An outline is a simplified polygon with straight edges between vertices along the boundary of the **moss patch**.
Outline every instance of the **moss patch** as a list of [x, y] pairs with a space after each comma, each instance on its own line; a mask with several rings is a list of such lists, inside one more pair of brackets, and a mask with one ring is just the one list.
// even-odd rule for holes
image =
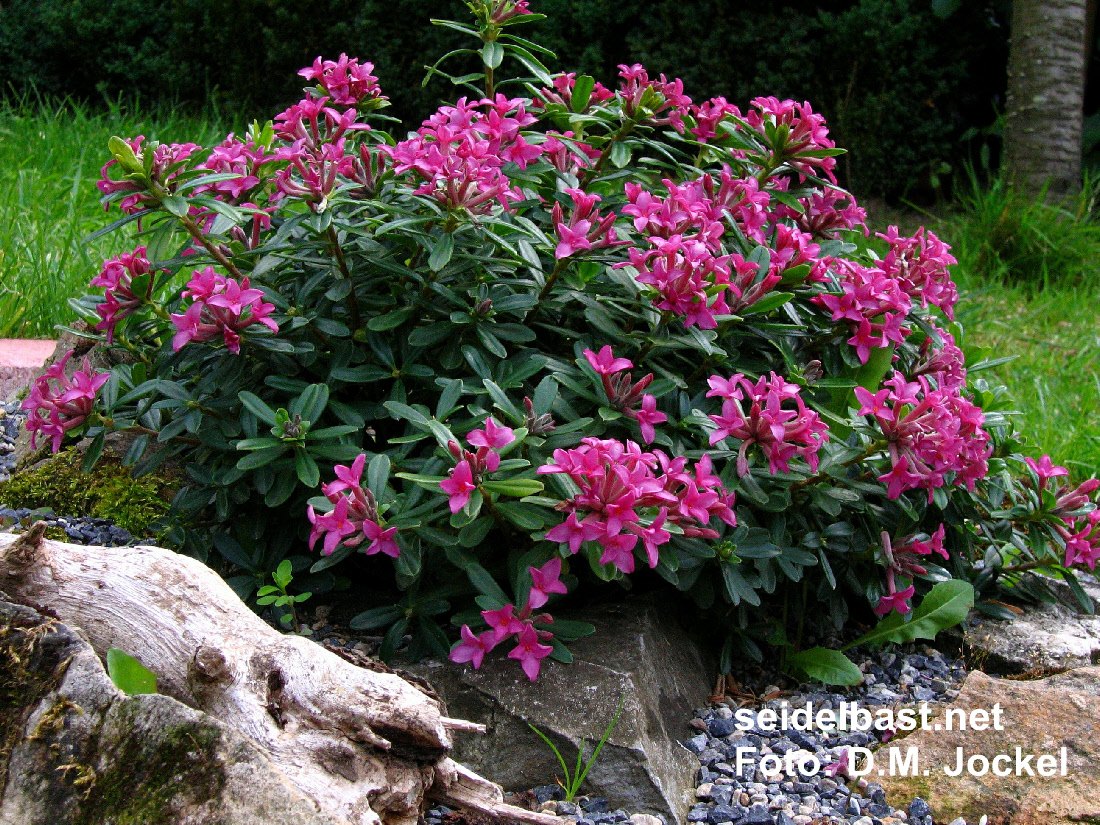
[[81, 471], [82, 456], [74, 450], [66, 450], [38, 468], [21, 472], [8, 481], [0, 483], [0, 504], [12, 508], [49, 508], [59, 515], [89, 516], [109, 519], [136, 536], [150, 536], [150, 525], [167, 514], [176, 483], [170, 476], [153, 473], [135, 480], [117, 459], [104, 456], [90, 474]]
[[[175, 821], [180, 811], [219, 797], [225, 784], [224, 768], [217, 757], [222, 734], [213, 724], [191, 722], [157, 731], [153, 737], [126, 735], [108, 757], [108, 766], [88, 783], [80, 813], [72, 825], [145, 825], [158, 822]], [[122, 702], [118, 709], [119, 717], [114, 732], [127, 732], [135, 727], [142, 703], [134, 697]], [[220, 818], [203, 820], [211, 825], [228, 825]]]
[[22, 739], [27, 719], [45, 695], [56, 686], [62, 675], [70, 652], [63, 644], [59, 645], [55, 639], [44, 645], [55, 625], [27, 609], [6, 604], [0, 611], [0, 789], [6, 786], [8, 761], [12, 750]]

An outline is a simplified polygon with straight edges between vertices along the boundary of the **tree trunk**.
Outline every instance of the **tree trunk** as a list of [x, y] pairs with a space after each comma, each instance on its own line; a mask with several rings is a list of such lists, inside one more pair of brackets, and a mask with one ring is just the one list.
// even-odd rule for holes
[[293, 784], [325, 810], [356, 824], [415, 823], [429, 797], [499, 818], [547, 825], [557, 818], [504, 805], [500, 788], [448, 759], [452, 730], [475, 730], [481, 726], [445, 717], [440, 703], [395, 674], [358, 668], [304, 637], [280, 634], [257, 617], [213, 571], [193, 559], [156, 547], [94, 548], [42, 540], [40, 529], [22, 535], [0, 534], [0, 588], [8, 599], [52, 615], [84, 636], [102, 660], [111, 646], [132, 654], [158, 676], [158, 690], [244, 733], [264, 751]]
[[1005, 164], [1012, 183], [1029, 194], [1036, 195], [1047, 185], [1049, 199], [1059, 200], [1079, 189], [1081, 170], [1081, 147], [1085, 69], [1086, 0], [1013, 0], [1009, 62], [1005, 142]]

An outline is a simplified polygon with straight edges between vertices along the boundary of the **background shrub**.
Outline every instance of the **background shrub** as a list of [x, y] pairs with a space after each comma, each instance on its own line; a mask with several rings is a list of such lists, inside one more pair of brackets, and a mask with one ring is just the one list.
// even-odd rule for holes
[[[540, 0], [536, 9], [549, 17], [529, 30], [566, 64], [607, 83], [615, 78], [617, 64], [641, 62], [653, 72], [681, 77], [697, 100], [721, 94], [742, 107], [757, 94], [808, 100], [827, 116], [838, 142], [850, 148], [838, 174], [857, 194], [928, 198], [934, 195], [950, 165], [965, 154], [961, 136], [992, 121], [1004, 87], [1007, 15], [1001, 8], [966, 2], [947, 19], [938, 18], [921, 0], [842, 0], [779, 2], [771, 0]], [[466, 11], [460, 0], [306, 0], [286, 4], [275, 0], [14, 0], [0, 9], [0, 73], [16, 88], [88, 99], [126, 95], [248, 112], [261, 116], [298, 98], [302, 82], [294, 73], [319, 54], [334, 56], [344, 52], [372, 62], [404, 125], [412, 129], [434, 109], [445, 89], [438, 81], [422, 89], [424, 54], [441, 55], [458, 44], [458, 33], [429, 25], [429, 17], [456, 18]]]

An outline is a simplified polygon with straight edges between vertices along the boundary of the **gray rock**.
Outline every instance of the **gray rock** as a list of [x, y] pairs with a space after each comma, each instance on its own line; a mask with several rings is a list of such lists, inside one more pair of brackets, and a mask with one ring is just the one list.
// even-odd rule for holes
[[29, 608], [0, 601], [0, 678], [6, 702], [0, 703], [0, 822], [4, 825], [58, 825], [76, 822], [88, 825], [128, 822], [186, 825], [198, 822], [231, 822], [235, 825], [349, 825], [345, 819], [318, 811], [315, 803], [303, 796], [249, 739], [212, 718], [162, 694], [127, 696], [114, 687], [93, 649], [63, 625], [47, 620]]
[[[1100, 663], [1100, 615], [1082, 615], [1060, 603], [1029, 607], [1025, 613], [1008, 622], [985, 619], [980, 626], [971, 626], [962, 637], [978, 656], [985, 655], [990, 665], [1002, 671], [1020, 673], [1038, 669], [1072, 669]], [[1100, 601], [1100, 587], [1082, 581], [1082, 588], [1096, 601]], [[1052, 589], [1068, 591], [1067, 587], [1059, 582], [1052, 582]]]
[[561, 772], [556, 757], [528, 727], [529, 722], [541, 728], [571, 765], [582, 741], [588, 753], [614, 715], [621, 695], [626, 695], [623, 713], [585, 781], [590, 792], [608, 798], [612, 805], [636, 812], [660, 814], [681, 823], [687, 813], [684, 800], [692, 798], [700, 758], [679, 743], [686, 721], [710, 693], [709, 671], [697, 646], [669, 614], [667, 606], [650, 599], [634, 599], [562, 617], [590, 621], [598, 631], [569, 645], [576, 659], [570, 666], [546, 660], [537, 683], [531, 684], [513, 661], [501, 656], [487, 657], [479, 670], [446, 662], [418, 663], [405, 668], [431, 682], [447, 703], [450, 715], [487, 724], [487, 734], [461, 733], [456, 736], [453, 758], [508, 789], [520, 790], [544, 783]]

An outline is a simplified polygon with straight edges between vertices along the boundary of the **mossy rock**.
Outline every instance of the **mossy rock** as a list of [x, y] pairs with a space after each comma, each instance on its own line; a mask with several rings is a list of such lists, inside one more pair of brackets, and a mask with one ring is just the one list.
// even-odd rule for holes
[[49, 509], [58, 515], [87, 516], [109, 519], [135, 536], [150, 536], [156, 531], [152, 525], [167, 514], [171, 500], [181, 482], [173, 472], [157, 472], [136, 479], [117, 457], [105, 453], [96, 466], [86, 474], [81, 467], [83, 457], [77, 450], [69, 449], [16, 475], [8, 481], [0, 483], [0, 505], [12, 508]]

